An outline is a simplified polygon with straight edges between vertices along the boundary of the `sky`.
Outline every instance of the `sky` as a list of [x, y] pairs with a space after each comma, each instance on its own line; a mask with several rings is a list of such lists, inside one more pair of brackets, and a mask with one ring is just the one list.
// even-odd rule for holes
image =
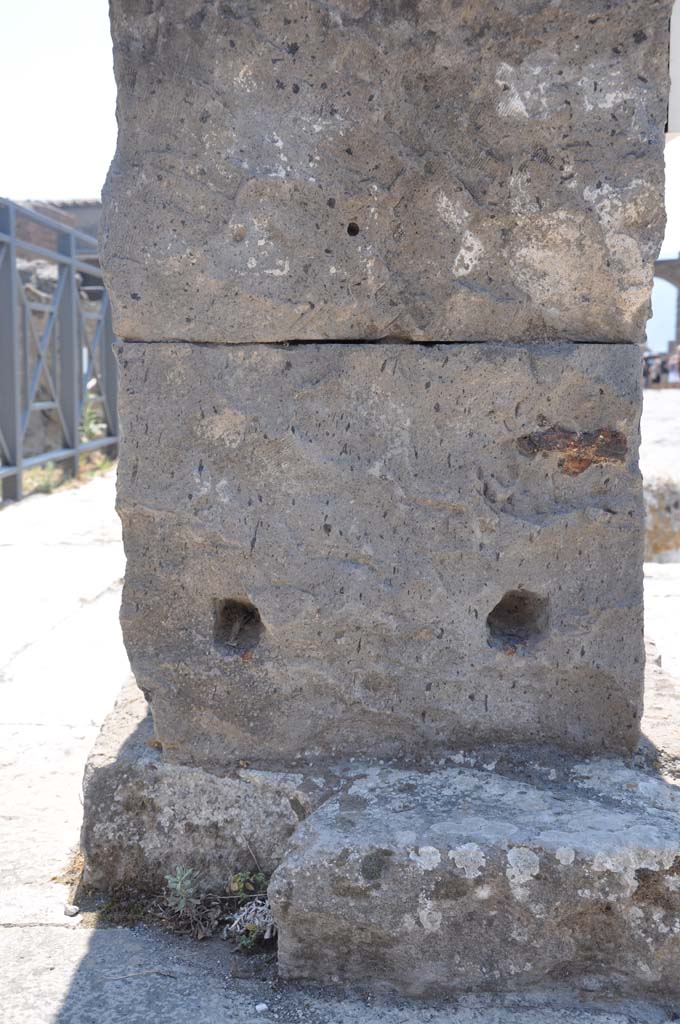
[[[680, 169], [680, 135], [667, 142], [665, 151], [666, 165], [666, 177], [665, 200], [667, 221], [665, 235], [659, 258], [663, 259], [676, 258], [680, 255]], [[656, 352], [666, 351], [670, 340], [675, 339], [677, 290], [667, 282], [655, 280], [652, 298], [653, 318], [647, 323], [647, 343], [651, 351]]]
[[[0, 163], [0, 195], [15, 199], [78, 199], [98, 197], [116, 146], [115, 95], [108, 17], [108, 0], [0, 0], [0, 35], [4, 49], [0, 65], [0, 137], [2, 148]], [[666, 149], [667, 174], [666, 199], [668, 222], [660, 258], [676, 257], [680, 252], [680, 147], [680, 136], [669, 142]], [[675, 337], [676, 290], [667, 282], [656, 282], [653, 295], [654, 318], [648, 324], [648, 345], [654, 351], [665, 351], [668, 341]]]
[[61, 199], [98, 197], [116, 146], [115, 95], [107, 0], [0, 0], [0, 36], [3, 45], [0, 66], [0, 195], [15, 199]]

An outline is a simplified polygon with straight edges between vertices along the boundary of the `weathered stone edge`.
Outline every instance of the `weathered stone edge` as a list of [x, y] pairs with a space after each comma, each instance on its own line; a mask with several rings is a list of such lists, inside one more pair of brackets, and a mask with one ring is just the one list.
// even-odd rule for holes
[[80, 841], [85, 860], [84, 882], [93, 888], [105, 890], [127, 885], [143, 891], [158, 891], [164, 884], [165, 875], [179, 863], [197, 869], [205, 886], [219, 885], [236, 871], [260, 869], [269, 875], [282, 859], [289, 839], [299, 823], [336, 788], [337, 780], [324, 776], [312, 779], [295, 772], [265, 772], [241, 768], [235, 774], [216, 775], [199, 768], [166, 763], [153, 736], [153, 725], [146, 701], [131, 678], [105, 722], [86, 766], [83, 783], [84, 818]]

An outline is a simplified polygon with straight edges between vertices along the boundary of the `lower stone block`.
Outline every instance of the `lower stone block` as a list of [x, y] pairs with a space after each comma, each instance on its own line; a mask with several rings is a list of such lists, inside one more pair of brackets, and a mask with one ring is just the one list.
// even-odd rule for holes
[[280, 971], [286, 976], [364, 984], [416, 994], [558, 985], [578, 990], [680, 996], [680, 786], [677, 685], [660, 667], [653, 649], [648, 660], [645, 741], [634, 757], [635, 770], [618, 758], [578, 759], [555, 751], [500, 748], [455, 753], [427, 770], [397, 770], [355, 763], [337, 771], [268, 772], [244, 768], [223, 775], [165, 761], [154, 740], [145, 702], [134, 684], [123, 694], [103, 728], [85, 773], [83, 844], [86, 882], [100, 890], [125, 885], [157, 894], [176, 864], [198, 869], [208, 889], [219, 889], [233, 873], [257, 865], [273, 876], [269, 893], [279, 928]]
[[680, 790], [661, 780], [629, 769], [620, 762], [602, 759], [553, 768], [535, 763], [506, 775], [479, 760], [476, 768], [445, 769], [429, 773], [374, 769], [316, 811], [300, 826], [268, 889], [279, 931], [279, 971], [284, 978], [355, 983], [374, 988], [386, 987], [411, 996], [435, 996], [463, 990], [510, 990], [557, 982], [615, 993], [679, 994], [680, 920]]
[[83, 787], [84, 818], [81, 841], [85, 862], [84, 882], [97, 889], [111, 889], [121, 885], [156, 893], [164, 887], [166, 874], [179, 864], [197, 869], [206, 887], [221, 887], [236, 871], [260, 869], [269, 874], [282, 859], [289, 838], [301, 820], [333, 789], [321, 780], [306, 779], [298, 773], [257, 772], [242, 768], [230, 775], [214, 775], [203, 770], [164, 762], [156, 743], [146, 702], [134, 682], [124, 691], [103, 728], [87, 765]]
[[127, 343], [120, 345], [122, 444], [118, 493], [128, 560], [122, 614], [125, 639], [137, 680], [151, 701], [155, 730], [166, 760], [232, 770], [242, 758], [261, 768], [336, 761], [349, 757], [417, 758], [487, 741], [556, 743], [586, 751], [632, 748], [638, 738], [643, 667], [641, 570], [642, 498], [637, 466], [640, 358], [634, 346], [555, 344], [213, 346]]

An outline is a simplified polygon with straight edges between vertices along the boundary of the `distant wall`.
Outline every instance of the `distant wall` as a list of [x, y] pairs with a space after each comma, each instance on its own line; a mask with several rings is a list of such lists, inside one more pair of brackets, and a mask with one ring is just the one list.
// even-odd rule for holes
[[[97, 237], [101, 212], [101, 203], [98, 199], [77, 201], [53, 202], [45, 201], [29, 201], [21, 204], [67, 226]], [[53, 248], [55, 244], [55, 231], [45, 226], [20, 218], [21, 223], [17, 225], [17, 237], [25, 241], [48, 248]]]
[[668, 122], [667, 132], [672, 133], [680, 133], [680, 0], [675, 0], [672, 12], [671, 21], [670, 50], [670, 64], [671, 84], [669, 101]]

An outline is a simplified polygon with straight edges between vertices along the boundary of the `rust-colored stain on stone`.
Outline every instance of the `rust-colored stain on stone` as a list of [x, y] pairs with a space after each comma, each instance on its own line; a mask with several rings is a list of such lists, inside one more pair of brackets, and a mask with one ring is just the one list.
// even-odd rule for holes
[[627, 451], [627, 438], [623, 433], [609, 428], [601, 428], [595, 431], [578, 432], [569, 430], [560, 426], [554, 426], [548, 429], [523, 436], [517, 439], [517, 447], [522, 454], [531, 457], [540, 453], [560, 453], [564, 456], [559, 460], [559, 466], [562, 472], [570, 476], [578, 475], [594, 464], [601, 464], [611, 462], [623, 462]]

